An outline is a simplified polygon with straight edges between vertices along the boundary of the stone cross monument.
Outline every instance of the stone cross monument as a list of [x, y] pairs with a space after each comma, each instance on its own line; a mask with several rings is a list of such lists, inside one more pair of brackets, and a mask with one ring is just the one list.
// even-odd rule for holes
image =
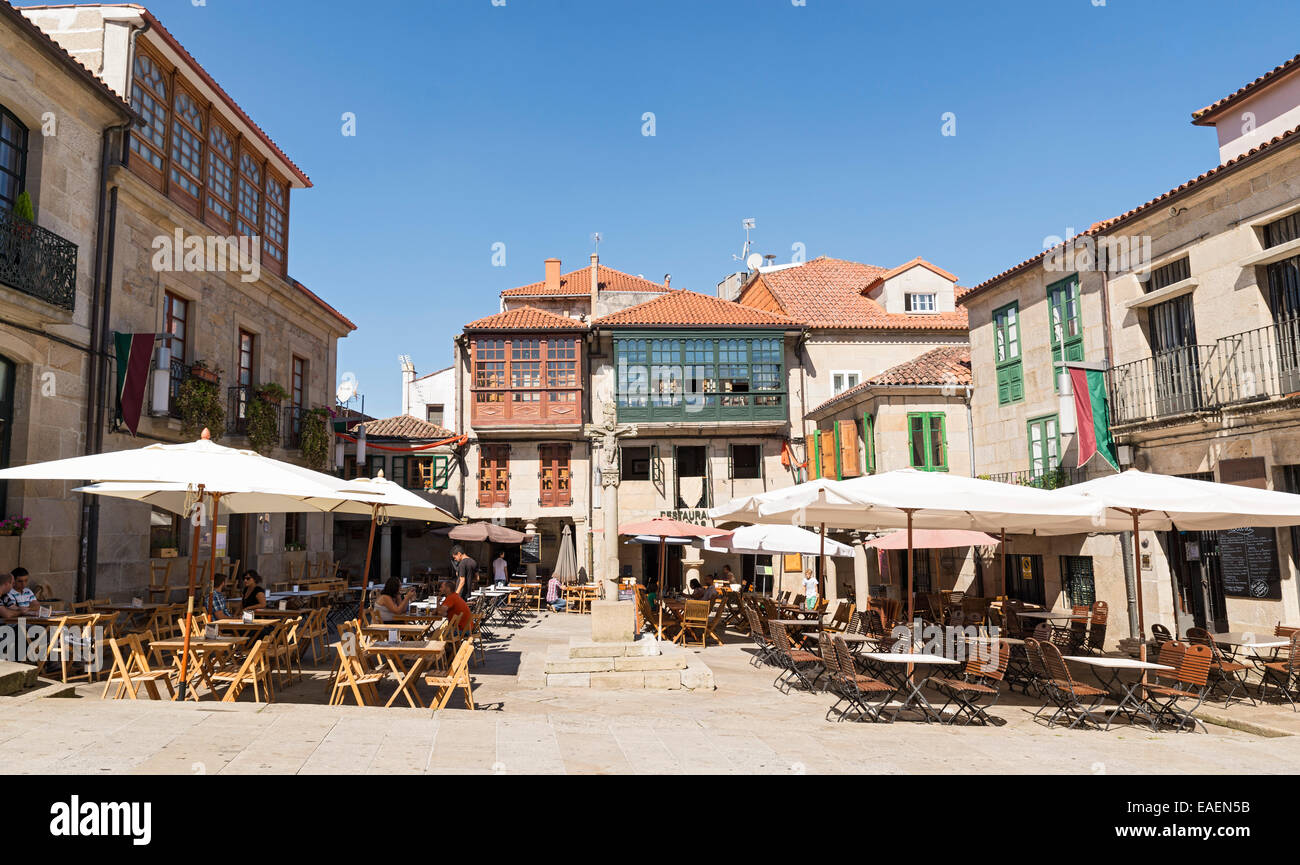
[[619, 570], [618, 555], [619, 525], [618, 488], [621, 471], [618, 438], [628, 436], [634, 436], [638, 433], [635, 425], [618, 425], [616, 408], [612, 398], [604, 401], [601, 422], [586, 424], [585, 435], [598, 445], [601, 451], [600, 462], [601, 484], [604, 491], [601, 504], [604, 515], [604, 528], [600, 569], [605, 585], [605, 597], [612, 599], [616, 598]]

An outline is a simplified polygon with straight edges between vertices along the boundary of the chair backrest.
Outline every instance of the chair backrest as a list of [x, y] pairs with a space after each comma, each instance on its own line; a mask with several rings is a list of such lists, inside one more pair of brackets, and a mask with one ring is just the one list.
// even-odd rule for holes
[[463, 677], [468, 678], [468, 667], [471, 655], [474, 649], [472, 643], [467, 641], [461, 644], [453, 660], [449, 670], [448, 677], [453, 679]]
[[762, 641], [768, 641], [768, 636], [767, 631], [764, 625], [764, 619], [751, 607], [746, 604], [745, 611], [746, 619], [750, 627], [752, 634]]
[[1207, 629], [1195, 627], [1188, 627], [1186, 634], [1186, 640], [1188, 644], [1204, 646], [1209, 649], [1213, 660], [1222, 660], [1222, 655], [1216, 641]]
[[1153, 640], [1159, 645], [1173, 640], [1173, 636], [1165, 625], [1157, 623], [1151, 624], [1151, 631]]
[[838, 671], [838, 675], [841, 681], [853, 682], [856, 688], [857, 672], [852, 655], [845, 640], [841, 637], [834, 636], [827, 640], [832, 646], [836, 661], [834, 669]]
[[685, 602], [682, 619], [685, 624], [692, 625], [698, 625], [707, 623], [711, 607], [711, 602], [702, 600], [691, 600]]
[[1058, 647], [1051, 641], [1039, 642], [1039, 648], [1042, 654], [1043, 662], [1050, 678], [1059, 683], [1073, 685], [1073, 680], [1068, 667], [1064, 661]]
[[1183, 658], [1187, 644], [1172, 640], [1168, 640], [1160, 644], [1157, 663], [1174, 669], [1167, 671], [1161, 670], [1157, 672], [1157, 679], [1177, 682], [1176, 675], [1177, 669]]
[[1290, 636], [1289, 656], [1287, 660], [1287, 664], [1288, 672], [1294, 676], [1300, 675], [1300, 630], [1295, 630]]
[[1035, 677], [1041, 679], [1050, 679], [1051, 677], [1044, 660], [1040, 640], [1034, 637], [1028, 637], [1023, 640], [1031, 674]]
[[784, 625], [774, 619], [767, 622], [769, 636], [773, 646], [779, 653], [785, 655], [789, 654], [791, 647], [790, 641]]
[[1280, 620], [1275, 627], [1274, 636], [1289, 638], [1300, 631], [1299, 627], [1281, 625]]
[[1199, 689], [1205, 688], [1213, 655], [1213, 647], [1202, 644], [1190, 644], [1186, 649], [1174, 675], [1181, 684]]
[[988, 681], [1001, 681], [1005, 675], [1010, 655], [1010, 646], [1002, 640], [994, 640], [987, 642], [967, 643], [968, 656], [965, 663], [964, 672], [968, 680], [977, 679]]

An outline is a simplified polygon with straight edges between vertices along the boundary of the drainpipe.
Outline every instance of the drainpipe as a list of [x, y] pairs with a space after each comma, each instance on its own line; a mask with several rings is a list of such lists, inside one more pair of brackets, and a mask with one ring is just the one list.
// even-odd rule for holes
[[[1120, 533], [1121, 558], [1124, 570], [1130, 637], [1144, 639], [1139, 630], [1139, 612], [1137, 604], [1137, 581], [1140, 577], [1134, 567], [1134, 547], [1138, 542], [1138, 536], [1131, 531]], [[1103, 307], [1103, 323], [1105, 338], [1103, 345], [1105, 365], [1108, 373], [1112, 365], [1113, 351], [1113, 338], [1109, 297], [1108, 274], [1109, 260], [1099, 266], [1101, 277], [1101, 296]]]
[[973, 431], [972, 399], [973, 393], [973, 388], [970, 384], [965, 387], [965, 398], [964, 402], [965, 406], [968, 432], [968, 455], [969, 471], [971, 478], [975, 477], [975, 441]]

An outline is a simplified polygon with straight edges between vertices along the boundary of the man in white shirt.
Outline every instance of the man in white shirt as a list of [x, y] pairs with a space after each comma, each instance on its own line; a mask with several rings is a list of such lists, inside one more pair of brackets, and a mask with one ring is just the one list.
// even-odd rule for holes
[[34, 616], [39, 610], [39, 603], [33, 590], [28, 586], [29, 578], [29, 573], [25, 568], [17, 567], [10, 573], [14, 583], [7, 596], [10, 602], [7, 606], [18, 609], [21, 615], [27, 615]]
[[818, 582], [811, 569], [805, 570], [805, 577], [803, 581], [803, 592], [805, 596], [805, 606], [807, 610], [812, 610], [816, 609], [818, 600]]

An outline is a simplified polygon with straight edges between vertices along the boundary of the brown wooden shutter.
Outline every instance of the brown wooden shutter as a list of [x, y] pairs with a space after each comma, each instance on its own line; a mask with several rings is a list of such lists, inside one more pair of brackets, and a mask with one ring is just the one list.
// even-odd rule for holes
[[832, 479], [837, 479], [837, 457], [833, 430], [823, 430], [820, 435], [821, 469], [821, 477]]
[[843, 477], [856, 477], [862, 473], [859, 463], [859, 447], [856, 421], [851, 419], [838, 421], [840, 459], [841, 473]]

